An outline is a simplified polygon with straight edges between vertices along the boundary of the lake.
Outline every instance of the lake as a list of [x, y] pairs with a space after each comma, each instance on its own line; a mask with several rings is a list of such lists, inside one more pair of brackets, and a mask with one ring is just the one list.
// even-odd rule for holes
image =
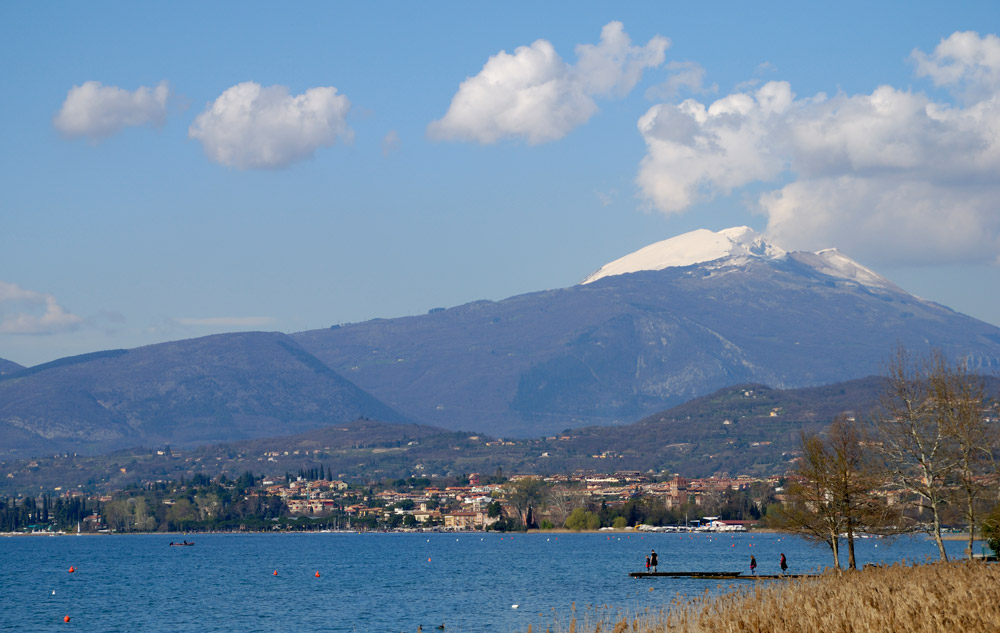
[[[627, 572], [644, 570], [644, 558], [653, 548], [659, 553], [660, 571], [748, 571], [749, 556], [756, 555], [759, 574], [778, 573], [779, 554], [786, 553], [791, 573], [815, 571], [831, 564], [828, 547], [815, 547], [798, 538], [768, 533], [721, 534], [605, 533], [590, 534], [404, 533], [332, 533], [324, 534], [191, 534], [195, 547], [168, 547], [177, 535], [31, 536], [0, 538], [0, 631], [50, 631], [191, 632], [214, 631], [264, 632], [287, 631], [414, 632], [436, 633], [443, 623], [447, 632], [526, 631], [530, 623], [537, 632], [574, 614], [582, 623], [610, 610], [636, 611], [669, 603], [678, 593], [692, 595], [746, 585], [747, 580], [730, 583], [692, 579], [631, 579]], [[934, 543], [921, 536], [895, 540], [867, 539], [856, 542], [859, 566], [867, 562], [923, 561], [937, 558]], [[948, 541], [949, 556], [960, 557], [966, 541]]]

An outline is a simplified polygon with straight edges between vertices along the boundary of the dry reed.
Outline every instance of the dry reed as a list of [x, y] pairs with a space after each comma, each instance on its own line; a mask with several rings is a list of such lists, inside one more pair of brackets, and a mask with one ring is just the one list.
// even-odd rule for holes
[[[809, 631], [837, 633], [980, 633], [1000, 632], [1000, 565], [977, 562], [952, 562], [907, 566], [902, 564], [853, 572], [827, 572], [817, 577], [774, 581], [761, 581], [726, 594], [675, 600], [661, 609], [647, 609], [638, 614], [617, 614], [585, 625], [583, 633], [610, 631], [614, 633], [800, 633]], [[569, 626], [570, 633], [576, 633], [578, 626], [574, 617]]]

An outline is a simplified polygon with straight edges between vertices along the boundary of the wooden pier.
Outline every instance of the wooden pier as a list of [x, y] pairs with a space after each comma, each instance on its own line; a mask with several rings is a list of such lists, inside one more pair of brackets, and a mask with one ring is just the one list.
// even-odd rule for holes
[[799, 574], [769, 575], [761, 574], [751, 575], [740, 572], [714, 571], [689, 571], [685, 572], [671, 571], [665, 572], [630, 572], [629, 576], [637, 579], [657, 577], [688, 578], [694, 578], [710, 580], [752, 580], [763, 579], [767, 580], [800, 578], [813, 576], [815, 574]]

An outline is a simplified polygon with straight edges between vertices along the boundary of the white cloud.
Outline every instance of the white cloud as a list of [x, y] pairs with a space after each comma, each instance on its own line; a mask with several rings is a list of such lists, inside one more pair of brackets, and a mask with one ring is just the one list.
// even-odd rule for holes
[[116, 133], [126, 127], [146, 125], [161, 126], [165, 122], [170, 88], [165, 80], [153, 88], [141, 87], [131, 92], [115, 86], [105, 86], [99, 81], [88, 81], [69, 90], [65, 101], [53, 120], [54, 126], [66, 137], [88, 137], [97, 142]]
[[754, 72], [758, 75], [762, 75], [776, 72], [777, 68], [772, 62], [768, 61], [764, 61], [756, 67]]
[[82, 321], [80, 317], [66, 311], [52, 295], [40, 293], [22, 288], [16, 284], [0, 281], [0, 334], [49, 334], [76, 329]]
[[907, 264], [977, 261], [1000, 263], [1000, 220], [996, 206], [998, 190], [957, 192], [932, 182], [909, 178], [892, 182], [885, 179], [842, 175], [803, 180], [764, 194], [759, 201], [768, 215], [768, 232], [779, 244], [796, 244], [801, 248], [813, 250], [833, 246], [862, 255], [866, 260]]
[[254, 82], [244, 82], [227, 89], [195, 119], [189, 129], [189, 136], [200, 141], [207, 155], [221, 164], [242, 169], [260, 168], [277, 169], [311, 157], [318, 148], [333, 145], [338, 138], [350, 140], [351, 132], [345, 121], [351, 102], [333, 87], [313, 87], [301, 95], [291, 96], [285, 86], [264, 87]]
[[919, 77], [927, 76], [938, 86], [946, 86], [956, 89], [960, 92], [968, 90], [970, 99], [980, 99], [1000, 89], [1000, 38], [992, 34], [981, 37], [975, 32], [955, 32], [947, 38], [942, 40], [931, 55], [915, 49], [910, 55], [917, 65], [916, 72]]
[[768, 231], [775, 240], [794, 249], [835, 246], [872, 261], [895, 262], [993, 261], [1000, 252], [1000, 105], [1000, 85], [992, 74], [994, 38], [956, 34], [944, 41], [932, 57], [915, 55], [924, 75], [960, 88], [965, 98], [976, 97], [962, 105], [935, 102], [923, 94], [881, 86], [870, 94], [825, 96], [796, 100], [787, 83], [770, 81], [754, 93], [735, 93], [706, 106], [691, 99], [679, 105], [660, 104], [650, 109], [637, 124], [648, 146], [636, 179], [641, 195], [662, 212], [679, 213], [697, 203], [754, 183], [777, 183], [777, 187], [758, 196], [757, 209], [768, 216]]
[[261, 327], [271, 325], [277, 321], [272, 317], [254, 316], [247, 317], [218, 317], [196, 318], [178, 318], [174, 320], [179, 324], [186, 326], [234, 327]]
[[401, 141], [399, 136], [396, 130], [390, 130], [383, 139], [382, 144], [382, 152], [383, 156], [387, 156], [395, 151], [399, 148]]
[[609, 23], [602, 28], [600, 41], [597, 45], [583, 44], [576, 46], [578, 61], [573, 70], [576, 80], [582, 84], [587, 94], [625, 97], [641, 79], [644, 69], [659, 67], [665, 61], [665, 51], [669, 45], [669, 40], [661, 36], [655, 36], [643, 47], [633, 46], [621, 22], [614, 21]]
[[794, 102], [788, 83], [773, 82], [763, 85], [755, 94], [737, 93], [716, 101], [708, 107], [690, 98], [678, 105], [660, 104], [652, 107], [637, 123], [647, 145], [647, 154], [642, 160], [637, 180], [641, 190], [661, 211], [671, 213], [683, 211], [697, 201], [710, 198], [718, 193], [727, 194], [734, 189], [755, 180], [767, 180], [777, 177], [784, 169], [784, 161], [774, 144], [771, 131]]
[[501, 51], [487, 61], [480, 73], [462, 82], [444, 117], [429, 124], [428, 136], [436, 140], [476, 141], [487, 145], [506, 137], [520, 137], [532, 145], [559, 139], [588, 120], [598, 110], [593, 96], [624, 96], [636, 85], [645, 68], [658, 66], [663, 63], [668, 41], [662, 37], [654, 37], [643, 47], [633, 46], [621, 23], [612, 21], [602, 29], [601, 40], [597, 45], [580, 45], [576, 47], [578, 61], [575, 66], [568, 64], [558, 55], [550, 42], [540, 38], [529, 46], [520, 46], [511, 54]]
[[719, 87], [715, 84], [704, 86], [705, 70], [699, 63], [688, 61], [675, 61], [667, 64], [667, 69], [670, 73], [668, 79], [664, 82], [647, 90], [645, 98], [669, 101], [684, 91], [694, 94], [716, 93]]

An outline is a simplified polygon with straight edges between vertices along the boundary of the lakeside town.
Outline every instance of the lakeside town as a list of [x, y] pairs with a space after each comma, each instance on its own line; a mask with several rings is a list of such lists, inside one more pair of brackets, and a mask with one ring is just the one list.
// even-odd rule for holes
[[688, 478], [677, 475], [658, 477], [634, 470], [610, 473], [580, 472], [563, 475], [482, 475], [475, 473], [450, 479], [415, 477], [360, 484], [329, 477], [322, 466], [277, 478], [256, 476], [248, 472], [238, 478], [195, 476], [191, 480], [143, 482], [112, 494], [87, 494], [77, 488], [32, 496], [0, 497], [0, 531], [7, 533], [69, 532], [92, 533], [119, 533], [152, 531], [259, 530], [488, 530], [557, 529], [592, 530], [600, 528], [742, 530], [761, 521], [770, 506], [781, 502], [784, 477], [755, 478], [743, 475]]

